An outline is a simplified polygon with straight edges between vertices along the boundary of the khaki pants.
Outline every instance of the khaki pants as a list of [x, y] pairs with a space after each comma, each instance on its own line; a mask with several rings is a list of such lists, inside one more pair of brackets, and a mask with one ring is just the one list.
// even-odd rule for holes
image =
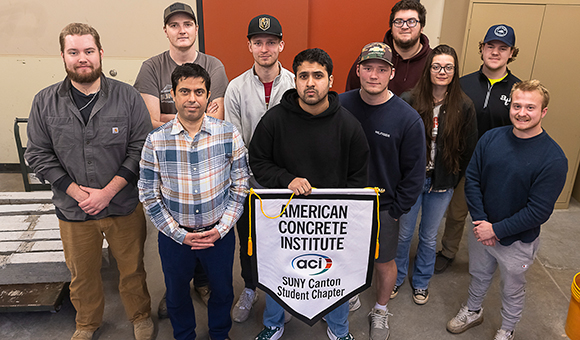
[[146, 284], [146, 276], [143, 260], [146, 235], [146, 222], [141, 203], [134, 212], [127, 216], [112, 217], [82, 222], [68, 222], [59, 220], [59, 227], [67, 266], [71, 272], [70, 299], [77, 312], [76, 319], [76, 327], [81, 330], [94, 331], [101, 325], [104, 308], [104, 294], [100, 270], [102, 261], [102, 238], [106, 237], [112, 254], [116, 260], [120, 274], [119, 283], [119, 291], [127, 316], [132, 323], [149, 317], [151, 312], [150, 299]]
[[463, 177], [454, 191], [454, 193], [447, 210], [444, 234], [443, 235], [441, 240], [442, 246], [442, 253], [445, 257], [453, 259], [458, 251], [464, 230], [466, 219], [468, 212], [468, 208], [465, 197], [464, 184], [465, 186], [465, 177]]

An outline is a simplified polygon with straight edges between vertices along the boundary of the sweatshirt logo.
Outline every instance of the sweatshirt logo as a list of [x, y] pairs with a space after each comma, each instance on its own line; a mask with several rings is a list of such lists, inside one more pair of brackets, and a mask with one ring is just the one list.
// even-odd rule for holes
[[511, 98], [507, 96], [504, 94], [503, 94], [500, 96], [500, 100], [503, 101], [505, 106], [509, 106], [510, 102], [511, 102]]
[[375, 134], [377, 134], [377, 135], [385, 137], [390, 138], [390, 134], [388, 133], [376, 130], [375, 129]]

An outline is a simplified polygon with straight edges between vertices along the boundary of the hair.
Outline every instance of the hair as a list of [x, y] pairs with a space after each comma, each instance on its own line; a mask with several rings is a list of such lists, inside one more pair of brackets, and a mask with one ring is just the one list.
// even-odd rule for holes
[[415, 10], [418, 14], [419, 18], [418, 18], [420, 26], [424, 27], [426, 23], [426, 16], [427, 12], [424, 6], [417, 0], [401, 0], [392, 7], [390, 16], [389, 27], [392, 28], [392, 25], [395, 18], [396, 13], [402, 10]]
[[[425, 131], [427, 139], [427, 157], [430, 157], [431, 151], [431, 135], [433, 127], [433, 111], [434, 107], [433, 98], [433, 85], [431, 81], [431, 67], [434, 57], [438, 55], [448, 55], [453, 57], [455, 68], [451, 81], [447, 88], [447, 94], [443, 102], [442, 108], [445, 110], [443, 129], [439, 129], [438, 133], [443, 146], [443, 162], [448, 171], [455, 174], [460, 172], [460, 162], [461, 156], [466, 147], [467, 126], [469, 122], [466, 122], [463, 112], [463, 103], [467, 100], [467, 96], [462, 90], [460, 86], [458, 71], [458, 58], [455, 50], [451, 47], [445, 44], [441, 44], [434, 48], [427, 57], [423, 71], [418, 82], [411, 92], [412, 105], [420, 115], [425, 126]], [[443, 112], [441, 110], [440, 117]]]
[[548, 106], [550, 99], [550, 95], [548, 89], [542, 84], [541, 84], [539, 80], [533, 79], [524, 81], [514, 84], [511, 90], [510, 94], [510, 98], [512, 98], [513, 94], [517, 89], [521, 91], [526, 92], [538, 91], [542, 97], [542, 110]]
[[328, 54], [323, 50], [318, 48], [314, 48], [305, 50], [297, 54], [293, 61], [292, 67], [295, 75], [297, 74], [297, 70], [299, 66], [301, 66], [303, 62], [315, 62], [325, 67], [326, 71], [328, 72], [328, 76], [331, 76], [333, 71], [333, 64], [332, 60]]
[[[507, 64], [512, 63], [510, 62], [515, 61], [516, 58], [519, 53], [519, 48], [515, 46], [511, 47], [510, 47], [512, 51], [512, 56], [508, 59]], [[482, 42], [484, 41], [480, 41], [479, 44], [479, 51], [480, 57], [483, 61], [483, 53], [482, 55], [483, 48], [485, 45], [486, 44]]]
[[197, 64], [191, 63], [186, 63], [176, 67], [171, 75], [172, 87], [173, 91], [175, 92], [179, 83], [181, 79], [194, 78], [201, 78], [204, 82], [206, 89], [206, 93], [209, 97], [209, 93], [211, 85], [211, 81], [209, 73], [201, 66]]
[[60, 49], [64, 54], [65, 42], [65, 37], [69, 35], [77, 35], [81, 36], [84, 35], [91, 35], [94, 39], [96, 45], [99, 51], [103, 49], [100, 42], [100, 37], [97, 31], [91, 26], [86, 24], [80, 23], [71, 23], [63, 28], [59, 36]]

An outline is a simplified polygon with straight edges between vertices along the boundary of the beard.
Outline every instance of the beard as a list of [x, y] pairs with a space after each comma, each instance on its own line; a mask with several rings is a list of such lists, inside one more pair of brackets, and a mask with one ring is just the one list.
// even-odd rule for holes
[[65, 69], [68, 76], [71, 80], [77, 83], [92, 83], [96, 81], [96, 80], [100, 78], [102, 71], [102, 66], [100, 62], [98, 68], [93, 68], [91, 72], [82, 74], [77, 73], [76, 70], [71, 70], [65, 65]]
[[406, 41], [401, 40], [397, 38], [393, 35], [393, 40], [396, 45], [403, 49], [408, 49], [414, 46], [419, 41], [420, 37], [420, 35], [417, 36]]

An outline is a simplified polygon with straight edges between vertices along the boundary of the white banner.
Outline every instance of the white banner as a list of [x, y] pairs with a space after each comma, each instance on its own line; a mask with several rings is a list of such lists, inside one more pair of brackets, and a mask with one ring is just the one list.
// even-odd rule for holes
[[303, 321], [311, 325], [354, 295], [370, 286], [375, 252], [377, 216], [377, 196], [374, 189], [314, 189], [310, 196], [295, 196], [288, 205], [291, 190], [255, 190], [261, 200], [255, 195], [251, 195], [251, 233], [253, 240], [253, 255], [257, 285], [271, 296], [287, 310]]

